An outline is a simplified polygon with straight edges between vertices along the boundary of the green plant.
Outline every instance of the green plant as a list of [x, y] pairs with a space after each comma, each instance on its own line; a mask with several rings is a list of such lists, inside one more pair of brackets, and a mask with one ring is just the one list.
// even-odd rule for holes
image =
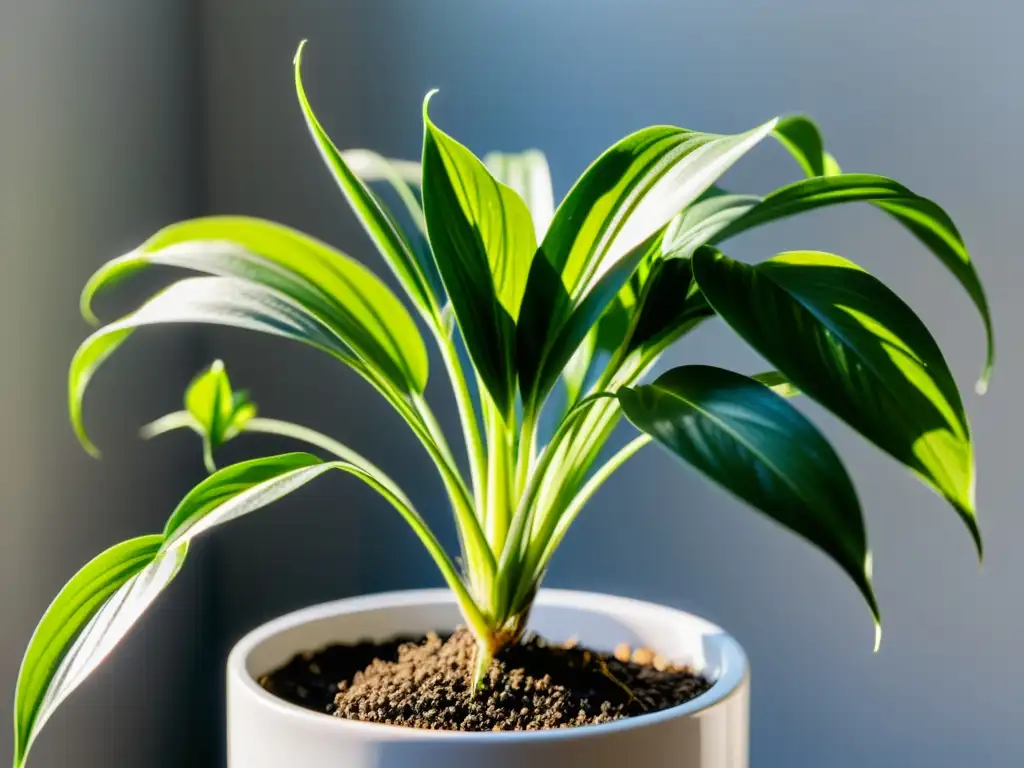
[[[279, 224], [243, 217], [210, 217], [172, 225], [95, 273], [83, 292], [82, 311], [91, 321], [94, 294], [155, 263], [205, 273], [174, 283], [127, 316], [97, 330], [76, 353], [69, 376], [70, 417], [83, 446], [95, 454], [82, 422], [82, 398], [92, 374], [137, 328], [160, 323], [197, 322], [237, 326], [315, 346], [358, 372], [403, 417], [438, 469], [450, 500], [461, 546], [462, 568], [456, 566], [397, 483], [349, 447], [304, 427], [259, 417], [247, 395], [234, 391], [220, 362], [192, 381], [182, 409], [144, 428], [146, 437], [185, 427], [200, 434], [210, 475], [185, 496], [161, 533], [118, 544], [85, 566], [65, 587], [40, 622], [23, 662], [16, 697], [14, 765], [21, 766], [36, 734], [54, 709], [97, 665], [177, 572], [194, 536], [278, 499], [332, 469], [353, 474], [378, 491], [409, 523], [451, 587], [478, 642], [477, 680], [496, 651], [519, 637], [553, 553], [583, 506], [616, 469], [654, 440], [728, 490], [821, 549], [853, 579], [878, 623], [865, 530], [852, 482], [826, 439], [785, 399], [803, 392], [903, 464], [952, 504], [982, 552], [975, 516], [973, 455], [968, 423], [958, 390], [936, 343], [912, 310], [874, 277], [840, 256], [810, 251], [785, 252], [754, 266], [732, 260], [715, 248], [730, 237], [771, 221], [830, 205], [864, 201], [884, 211], [914, 235], [959, 281], [982, 315], [989, 349], [978, 391], [985, 387], [993, 362], [991, 320], [981, 285], [958, 230], [939, 206], [882, 175], [842, 173], [809, 118], [778, 118], [740, 135], [721, 136], [662, 126], [641, 130], [614, 144], [589, 167], [555, 211], [546, 161], [538, 152], [488, 155], [483, 162], [432, 123], [425, 100], [422, 168], [362, 150], [339, 152], [316, 119], [302, 87], [301, 48], [295, 59], [296, 91], [311, 134], [339, 187], [406, 294], [420, 323], [378, 278], [354, 260], [316, 240]], [[777, 369], [754, 377], [698, 364], [673, 368], [646, 385], [639, 383], [671, 343], [713, 317], [723, 321]], [[769, 135], [794, 155], [807, 177], [762, 197], [729, 193], [713, 185], [728, 167]], [[420, 325], [433, 337], [454, 390], [468, 461], [466, 474], [424, 397], [429, 365]], [[212, 458], [219, 444], [249, 432], [275, 433], [309, 445], [331, 458], [292, 452], [215, 469]], [[641, 434], [605, 457], [604, 449], [623, 415]], [[402, 227], [370, 183], [389, 185], [409, 223]]]

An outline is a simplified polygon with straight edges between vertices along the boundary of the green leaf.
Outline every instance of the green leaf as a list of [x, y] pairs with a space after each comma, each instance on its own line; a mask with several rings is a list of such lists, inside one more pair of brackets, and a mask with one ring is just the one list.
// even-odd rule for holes
[[402, 392], [422, 394], [428, 378], [428, 360], [425, 344], [409, 312], [381, 280], [359, 263], [318, 240], [293, 229], [261, 219], [236, 216], [214, 216], [186, 221], [164, 228], [131, 253], [108, 262], [91, 277], [82, 294], [82, 313], [88, 318], [94, 319], [90, 303], [98, 292], [153, 264], [172, 266], [222, 276], [238, 278], [278, 291], [317, 314], [365, 365], [376, 370]]
[[644, 282], [638, 302], [632, 313], [632, 323], [625, 345], [626, 355], [639, 351], [646, 357], [656, 354], [704, 320], [712, 316], [713, 312], [693, 280], [690, 258], [670, 256], [656, 260]]
[[430, 274], [433, 268], [424, 254], [417, 255], [380, 201], [350, 168], [317, 119], [307, 99], [301, 76], [302, 55], [305, 41], [298, 48], [294, 60], [294, 77], [297, 96], [310, 132], [325, 162], [360, 222], [411, 299], [425, 316], [432, 318], [443, 305], [443, 297], [434, 294]]
[[[547, 359], [560, 336], [564, 342], [563, 326], [601, 279], [658, 233], [680, 211], [700, 196], [721, 174], [774, 128], [774, 120], [746, 133], [732, 136], [705, 134], [667, 126], [647, 128], [623, 139], [604, 152], [581, 177], [558, 208], [531, 267], [517, 329], [517, 362], [524, 405], [529, 410], [537, 407], [553, 382]], [[586, 334], [570, 333], [581, 342]]]
[[176, 575], [184, 560], [187, 547], [161, 554], [162, 535], [135, 538], [112, 547], [88, 563], [67, 583], [47, 610], [30, 640], [19, 674], [15, 699], [15, 732], [14, 767], [21, 768], [36, 737], [54, 711], [96, 668], [127, 633], [152, 602]]
[[428, 115], [429, 94], [424, 102], [423, 201], [429, 236], [436, 262], [472, 361], [499, 411], [507, 417], [513, 408], [515, 381], [513, 353], [515, 326], [528, 268], [536, 249], [534, 229], [527, 206], [513, 190], [497, 181], [471, 152], [435, 126]]
[[817, 126], [807, 115], [789, 115], [779, 119], [773, 134], [780, 144], [790, 152], [800, 165], [808, 177], [835, 175], [841, 173], [841, 169], [833, 156], [824, 149], [823, 139]]
[[653, 437], [664, 447], [726, 489], [824, 551], [851, 577], [868, 603], [878, 627], [879, 613], [871, 587], [870, 558], [859, 502], [846, 471], [829, 443], [802, 414], [766, 387], [739, 374], [713, 367], [693, 365], [671, 369], [649, 385], [621, 389], [618, 394], [624, 413], [637, 428]]
[[95, 456], [99, 453], [88, 437], [82, 421], [82, 401], [88, 384], [98, 367], [139, 327], [168, 323], [201, 323], [225, 325], [280, 336], [305, 343], [329, 353], [361, 372], [366, 370], [348, 347], [319, 317], [279, 292], [238, 278], [216, 277], [195, 277], [181, 280], [155, 296], [135, 312], [98, 330], [83, 342], [74, 356], [69, 373], [69, 408], [72, 424], [83, 446]]
[[[212, 452], [219, 446], [239, 433], [246, 423], [256, 415], [256, 406], [250, 401], [247, 392], [233, 392], [223, 362], [219, 360], [194, 378], [186, 390], [185, 399], [186, 410], [192, 418], [189, 425], [202, 436], [204, 461], [209, 472], [216, 471]], [[150, 428], [143, 431], [144, 435], [151, 436], [167, 425], [163, 421], [158, 428]]]
[[787, 398], [797, 396], [801, 394], [800, 390], [792, 385], [788, 378], [777, 371], [769, 371], [751, 376], [751, 379], [767, 387], [780, 396]]
[[797, 387], [906, 466], [947, 499], [966, 523], [981, 554], [981, 540], [975, 517], [974, 459], [968, 424], [958, 390], [937, 344], [913, 311], [885, 286], [853, 263], [834, 255], [815, 252], [788, 252], [753, 267], [734, 261], [710, 248], [701, 248], [693, 257], [694, 277], [714, 311]]
[[515, 153], [490, 152], [483, 158], [483, 162], [495, 179], [514, 190], [523, 200], [530, 212], [535, 229], [537, 242], [542, 240], [550, 224], [554, 214], [554, 196], [549, 166], [543, 153], [536, 149]]
[[933, 201], [919, 196], [892, 179], [872, 174], [840, 174], [803, 180], [779, 189], [764, 198], [754, 196], [719, 193], [692, 206], [666, 234], [666, 247], [682, 252], [691, 251], [703, 244], [716, 244], [757, 226], [826, 206], [855, 202], [867, 202], [884, 211], [908, 230], [937, 257], [965, 289], [981, 315], [986, 333], [988, 349], [985, 366], [978, 387], [981, 392], [985, 391], [994, 362], [995, 351], [992, 324], [988, 303], [978, 275], [962, 237], [948, 214]]
[[386, 475], [353, 451], [345, 449], [350, 460], [324, 461], [308, 453], [292, 453], [246, 461], [226, 467], [208, 477], [185, 496], [167, 521], [164, 532], [163, 551], [173, 551], [213, 528], [269, 505], [331, 470], [339, 470], [357, 477], [383, 496], [412, 528], [440, 570], [449, 587], [454, 591], [467, 620], [477, 630], [484, 631], [486, 623], [465, 587], [453, 564], [426, 523], [400, 488]]

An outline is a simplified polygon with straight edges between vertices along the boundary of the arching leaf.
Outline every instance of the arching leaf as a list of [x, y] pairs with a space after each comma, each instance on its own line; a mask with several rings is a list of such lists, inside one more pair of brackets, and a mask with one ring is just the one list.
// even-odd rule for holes
[[14, 768], [21, 768], [36, 737], [54, 711], [102, 662], [178, 572], [188, 549], [183, 546], [170, 552], [160, 552], [163, 536], [155, 535], [133, 539], [112, 547], [88, 563], [63, 588], [47, 610], [30, 640], [19, 674], [15, 702], [15, 733]]
[[557, 210], [531, 267], [517, 329], [517, 363], [524, 404], [528, 411], [537, 407], [552, 384], [548, 359], [553, 345], [566, 335], [562, 328], [599, 281], [644, 243], [657, 235], [672, 217], [698, 197], [740, 157], [774, 129], [775, 120], [746, 133], [726, 137], [671, 127], [650, 127], [626, 137], [607, 150], [583, 174]]
[[82, 401], [88, 384], [98, 367], [139, 327], [168, 323], [200, 323], [224, 325], [280, 336], [308, 344], [331, 354], [364, 374], [365, 368], [352, 351], [319, 317], [279, 292], [236, 278], [214, 277], [195, 277], [179, 281], [155, 296], [135, 312], [100, 329], [83, 342], [74, 356], [69, 373], [69, 407], [72, 424], [83, 446], [95, 456], [99, 453], [88, 437], [82, 421]]
[[710, 248], [701, 248], [693, 257], [694, 277], [711, 306], [727, 323], [797, 387], [913, 471], [952, 503], [968, 527], [981, 554], [981, 540], [975, 517], [974, 458], [968, 425], [956, 384], [934, 339], [909, 307], [880, 282], [854, 264], [836, 255], [814, 252], [788, 252], [753, 267], [734, 261]]
[[434, 269], [422, 253], [419, 258], [379, 200], [350, 168], [317, 119], [308, 101], [301, 76], [303, 41], [294, 58], [294, 77], [297, 96], [311, 134], [325, 162], [360, 222], [411, 299], [425, 316], [432, 317], [443, 305], [443, 298], [434, 294], [431, 288], [430, 272]]
[[400, 391], [420, 394], [425, 388], [428, 375], [428, 360], [425, 344], [410, 314], [385, 284], [362, 265], [318, 240], [280, 224], [250, 217], [216, 216], [186, 221], [164, 228], [131, 253], [108, 262], [91, 277], [82, 294], [82, 309], [87, 318], [95, 319], [91, 307], [94, 295], [154, 263], [247, 280], [281, 293], [317, 314], [367, 366], [381, 373]]
[[674, 368], [649, 385], [621, 389], [617, 395], [627, 418], [638, 428], [707, 477], [824, 551], [852, 578], [866, 600], [878, 625], [879, 613], [871, 587], [870, 558], [859, 502], [845, 469], [829, 443], [803, 415], [768, 388], [737, 373], [713, 367], [694, 365]]

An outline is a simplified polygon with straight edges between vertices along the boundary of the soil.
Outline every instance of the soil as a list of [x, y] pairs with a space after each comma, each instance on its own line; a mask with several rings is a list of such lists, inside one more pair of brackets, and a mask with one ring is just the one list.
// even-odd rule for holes
[[435, 730], [472, 731], [502, 731], [551, 729], [603, 723], [672, 707], [686, 702], [708, 690], [712, 684], [688, 668], [673, 665], [649, 649], [620, 645], [613, 654], [598, 653], [570, 643], [555, 645], [533, 636], [507, 649], [494, 660], [481, 690], [472, 697], [469, 687], [474, 651], [473, 637], [463, 628], [445, 637], [434, 633], [418, 638], [402, 638], [383, 643], [336, 645], [296, 656], [288, 664], [258, 681], [269, 693], [309, 709], [348, 719]]

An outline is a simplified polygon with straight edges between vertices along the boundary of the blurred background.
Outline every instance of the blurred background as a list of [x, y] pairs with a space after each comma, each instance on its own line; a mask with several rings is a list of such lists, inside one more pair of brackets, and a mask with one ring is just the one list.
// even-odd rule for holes
[[[414, 159], [419, 154], [421, 96], [438, 86], [432, 116], [477, 152], [538, 147], [548, 154], [559, 195], [602, 149], [626, 133], [655, 122], [733, 133], [787, 110], [812, 112], [844, 169], [884, 173], [939, 201], [955, 217], [973, 252], [992, 304], [1001, 354], [989, 395], [972, 395], [984, 340], [973, 308], [947, 272], [892, 222], [866, 207], [821, 211], [735, 240], [731, 255], [753, 260], [799, 246], [835, 251], [863, 264], [902, 294], [932, 328], [961, 382], [977, 439], [980, 517], [988, 554], [979, 571], [966, 532], [949, 508], [911, 476], [820, 410], [801, 403], [832, 437], [855, 478], [868, 519], [887, 637], [874, 655], [870, 621], [854, 589], [831, 562], [653, 448], [606, 486], [566, 538], [547, 583], [635, 596], [696, 611], [728, 628], [746, 646], [753, 666], [752, 766], [1019, 766], [1024, 755], [1024, 611], [1024, 520], [1017, 482], [1023, 372], [1015, 334], [1023, 321], [1018, 229], [1024, 51], [1018, 42], [1024, 11], [1006, 0], [672, 0], [519, 0], [512, 2], [376, 0], [0, 0], [0, 720], [8, 721], [20, 655], [49, 599], [82, 563], [116, 540], [158, 530], [177, 499], [203, 474], [198, 443], [185, 433], [140, 445], [137, 426], [178, 407], [184, 386], [198, 368], [222, 356], [236, 385], [251, 389], [264, 414], [310, 424], [355, 446], [399, 480], [452, 545], [454, 537], [434, 470], [386, 405], [358, 377], [311, 351], [234, 332], [182, 328], [144, 332], [100, 372], [86, 402], [87, 422], [106, 456], [98, 463], [81, 452], [66, 421], [65, 376], [74, 348], [89, 332], [77, 314], [77, 294], [91, 271], [170, 221], [209, 212], [260, 214], [306, 230], [383, 270], [308, 139], [292, 90], [291, 59], [299, 39], [310, 38], [305, 68], [310, 98], [336, 143]], [[216, 766], [222, 762], [222, 664], [232, 641], [267, 618], [311, 603], [360, 593], [441, 583], [425, 553], [394, 512], [360, 485], [334, 476], [198, 544], [187, 570], [124, 645], [54, 718], [33, 752], [32, 766]], [[709, 322], [668, 357], [759, 370], [762, 363], [721, 326]], [[730, 173], [728, 186], [762, 193], [798, 177], [783, 150], [767, 144]], [[142, 279], [102, 303], [103, 317], [127, 310], [154, 286]], [[228, 446], [232, 458], [285, 449], [271, 439], [246, 438]], [[436, 372], [429, 393], [447, 426], [455, 426], [454, 405]], [[11, 734], [0, 729], [0, 754], [10, 752]]]

